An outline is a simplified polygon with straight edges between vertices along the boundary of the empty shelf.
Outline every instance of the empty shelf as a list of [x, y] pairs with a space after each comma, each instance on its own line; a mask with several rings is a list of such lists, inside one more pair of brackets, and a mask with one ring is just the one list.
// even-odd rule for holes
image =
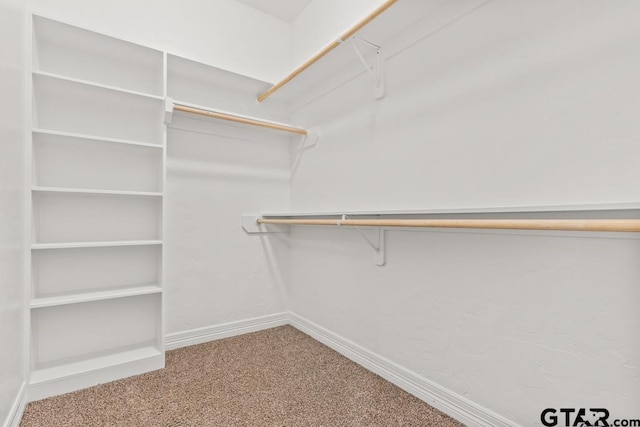
[[157, 284], [134, 287], [114, 289], [109, 290], [70, 294], [49, 297], [37, 298], [33, 299], [30, 305], [32, 309], [87, 302], [109, 299], [121, 298], [158, 293], [163, 291]]
[[46, 382], [81, 374], [105, 368], [109, 368], [120, 364], [162, 356], [162, 353], [154, 346], [151, 345], [116, 353], [92, 358], [80, 361], [68, 363], [53, 367], [35, 370], [31, 375], [31, 384]]
[[31, 245], [31, 248], [35, 250], [52, 249], [87, 248], [100, 247], [134, 246], [161, 245], [163, 240], [133, 240], [131, 241], [99, 241], [77, 242], [49, 243], [35, 243]]

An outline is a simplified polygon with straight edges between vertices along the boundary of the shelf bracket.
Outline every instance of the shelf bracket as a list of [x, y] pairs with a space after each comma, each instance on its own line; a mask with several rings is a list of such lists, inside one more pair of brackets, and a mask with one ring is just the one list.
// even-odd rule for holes
[[[372, 79], [374, 86], [374, 99], [381, 99], [385, 95], [384, 72], [384, 65], [381, 53], [381, 47], [367, 40], [356, 36], [352, 36], [348, 40], [349, 43], [368, 74], [369, 74]], [[357, 44], [356, 40], [359, 40], [372, 47], [375, 49], [375, 61], [371, 66], [367, 61]]]
[[168, 125], [172, 122], [172, 120], [174, 108], [173, 98], [171, 97], [166, 97], [165, 99], [164, 112], [164, 123]]
[[[374, 261], [376, 265], [381, 266], [385, 265], [385, 252], [386, 248], [385, 243], [385, 229], [382, 227], [376, 227], [377, 237], [377, 242], [371, 239], [361, 228], [357, 226], [352, 226], [355, 230], [366, 242], [374, 251]], [[347, 215], [342, 215], [342, 220], [345, 220], [349, 219]]]
[[292, 149], [291, 162], [291, 179], [294, 176], [305, 152], [310, 149], [316, 146], [320, 138], [320, 134], [319, 129], [313, 128], [308, 131], [307, 135], [302, 136], [299, 142], [297, 148]]
[[307, 134], [302, 136], [301, 140], [299, 145], [298, 152], [304, 151], [317, 145], [318, 141], [319, 141], [320, 135], [319, 129], [315, 128], [311, 128], [313, 129], [309, 129]]
[[249, 214], [244, 214], [241, 216], [242, 220], [242, 227], [244, 231], [248, 234], [262, 234], [281, 233], [285, 233], [289, 232], [289, 226], [285, 225], [258, 224], [257, 220], [262, 217], [261, 215]]

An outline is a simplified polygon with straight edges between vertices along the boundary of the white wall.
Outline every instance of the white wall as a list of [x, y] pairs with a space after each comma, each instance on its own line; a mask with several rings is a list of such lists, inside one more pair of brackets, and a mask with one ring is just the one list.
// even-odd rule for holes
[[117, 0], [100, 3], [99, 8], [95, 3], [82, 0], [29, 0], [34, 12], [93, 30], [165, 50], [201, 61], [228, 70], [265, 81], [273, 82], [290, 70], [290, 24], [258, 11], [234, 0], [221, 0], [211, 1], [203, 0], [173, 1]]
[[[387, 98], [373, 102], [370, 81], [364, 74], [299, 110], [294, 120], [318, 126], [323, 131], [320, 145], [305, 155], [292, 183], [292, 211], [379, 210], [594, 203], [638, 201], [640, 125], [636, 117], [640, 107], [640, 56], [638, 50], [640, 3], [629, 1], [610, 2], [567, 0], [560, 2], [525, 2], [493, 1], [392, 56], [386, 63]], [[636, 302], [640, 300], [640, 241], [553, 233], [388, 232], [386, 267], [375, 267], [368, 245], [350, 230], [295, 228], [291, 235], [291, 282], [288, 294], [291, 310], [521, 425], [538, 425], [541, 410], [547, 407], [606, 407], [617, 417], [636, 417], [640, 402], [640, 319]]]
[[313, 0], [292, 23], [292, 35], [291, 56], [292, 70], [314, 55], [353, 25], [359, 21], [384, 2], [383, 0]]
[[286, 247], [283, 242], [246, 235], [241, 227], [240, 216], [244, 213], [288, 209], [289, 195], [288, 183], [289, 173], [288, 144], [237, 129], [186, 118], [176, 118], [169, 133], [165, 248], [166, 252], [166, 333], [171, 334], [282, 312], [285, 308], [282, 297], [286, 255]]
[[[287, 271], [287, 249], [285, 240], [247, 236], [241, 227], [241, 214], [261, 212], [265, 210], [289, 210], [289, 152], [291, 143], [287, 134], [191, 115], [175, 114], [168, 133], [168, 148], [165, 226], [166, 274], [166, 332], [171, 334], [283, 312], [285, 308], [283, 295], [285, 275]], [[261, 82], [184, 61], [170, 58], [169, 95], [181, 100], [221, 109], [246, 113], [257, 104], [252, 97]], [[261, 117], [280, 117], [277, 111], [262, 111]]]
[[25, 286], [24, 234], [25, 230], [24, 170], [25, 122], [24, 114], [25, 90], [24, 67], [25, 37], [25, 11], [19, 1], [1, 0], [0, 5], [0, 91], [3, 97], [0, 107], [0, 341], [3, 347], [0, 356], [0, 425], [4, 425], [17, 398], [20, 388], [25, 380], [25, 338], [24, 334]]

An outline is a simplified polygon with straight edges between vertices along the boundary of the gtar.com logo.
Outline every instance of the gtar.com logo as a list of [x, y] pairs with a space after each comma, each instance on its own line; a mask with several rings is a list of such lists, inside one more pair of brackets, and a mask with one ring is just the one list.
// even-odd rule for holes
[[609, 421], [609, 410], [602, 408], [561, 408], [557, 409], [551, 408], [547, 408], [541, 412], [541, 421], [543, 425], [548, 427], [557, 426], [579, 427], [586, 426], [610, 426]]

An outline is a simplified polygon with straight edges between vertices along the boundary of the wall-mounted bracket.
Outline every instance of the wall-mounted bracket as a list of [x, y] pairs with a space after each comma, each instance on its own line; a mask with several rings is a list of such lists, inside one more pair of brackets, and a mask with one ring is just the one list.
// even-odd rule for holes
[[173, 113], [174, 109], [174, 105], [173, 98], [169, 97], [165, 97], [164, 114], [164, 123], [168, 125], [172, 122]]
[[318, 128], [313, 128], [308, 130], [308, 133], [302, 137], [299, 145], [298, 152], [303, 151], [316, 146], [319, 140], [320, 136], [320, 132]]
[[278, 233], [285, 233], [289, 232], [289, 226], [285, 225], [258, 224], [257, 220], [261, 218], [261, 215], [247, 214], [242, 214], [242, 227], [244, 231], [248, 234], [255, 234]]
[[[367, 72], [372, 78], [374, 86], [374, 99], [381, 99], [385, 95], [384, 72], [384, 64], [381, 52], [381, 47], [360, 37], [353, 36], [348, 39], [348, 41], [355, 53]], [[357, 40], [358, 40], [374, 48], [375, 50], [375, 62], [371, 65], [369, 64], [357, 44]]]
[[[375, 227], [373, 231], [377, 234], [377, 238], [375, 239], [370, 238], [361, 228], [357, 226], [352, 226], [355, 230], [366, 242], [374, 251], [374, 261], [376, 265], [381, 266], [385, 265], [386, 260], [385, 259], [385, 229], [381, 227]], [[347, 215], [342, 215], [342, 220], [346, 220], [349, 219]]]
[[300, 162], [303, 156], [305, 151], [314, 147], [317, 145], [320, 138], [320, 132], [318, 128], [309, 129], [307, 135], [302, 136], [298, 144], [297, 148], [293, 149], [291, 157], [291, 177], [293, 178], [296, 172]]

